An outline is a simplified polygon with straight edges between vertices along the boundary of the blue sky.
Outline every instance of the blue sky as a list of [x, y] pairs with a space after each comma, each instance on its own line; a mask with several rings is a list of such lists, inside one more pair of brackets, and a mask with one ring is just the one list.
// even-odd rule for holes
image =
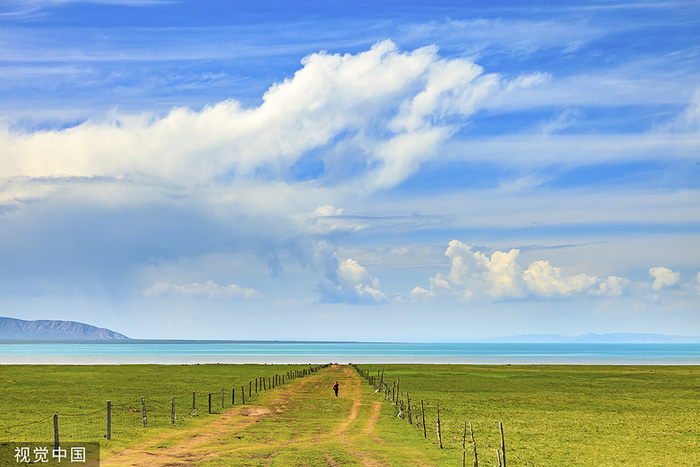
[[25, 319], [70, 319], [107, 327], [136, 338], [299, 339], [450, 341], [532, 333], [563, 334], [630, 332], [700, 335], [700, 6], [696, 1], [482, 2], [230, 2], [218, 0], [9, 0], [0, 5], [0, 300], [4, 315]]

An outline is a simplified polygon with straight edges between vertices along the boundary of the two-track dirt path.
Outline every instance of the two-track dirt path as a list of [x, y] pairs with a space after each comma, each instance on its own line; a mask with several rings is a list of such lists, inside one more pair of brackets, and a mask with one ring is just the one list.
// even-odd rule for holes
[[[287, 465], [332, 466], [345, 465], [382, 466], [392, 465], [385, 455], [377, 455], [378, 450], [387, 449], [386, 442], [377, 431], [375, 426], [380, 414], [381, 402], [362, 393], [360, 376], [349, 366], [332, 366], [310, 376], [297, 380], [264, 394], [255, 405], [238, 406], [224, 412], [205, 424], [190, 429], [178, 430], [159, 435], [145, 442], [102, 460], [102, 467], [187, 467], [197, 465]], [[331, 386], [336, 379], [340, 384], [339, 398], [335, 398]], [[415, 463], [408, 465], [432, 465], [418, 456]]]

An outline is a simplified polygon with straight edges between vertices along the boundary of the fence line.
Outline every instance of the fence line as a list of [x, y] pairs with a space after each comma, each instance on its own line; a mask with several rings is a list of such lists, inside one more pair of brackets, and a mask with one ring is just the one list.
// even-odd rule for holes
[[[391, 402], [396, 411], [396, 418], [409, 421], [406, 426], [414, 426], [422, 430], [425, 439], [430, 439], [426, 430], [426, 407], [431, 408], [431, 402], [420, 399], [420, 419], [418, 415], [419, 408], [411, 403], [408, 392], [405, 392], [406, 398], [406, 406], [404, 406], [404, 395], [401, 391], [401, 382], [399, 378], [389, 383], [385, 380], [384, 369], [378, 370], [376, 375], [362, 369], [358, 365], [350, 364], [367, 383], [375, 389], [375, 393], [382, 393], [384, 400]], [[503, 423], [499, 421], [498, 425], [500, 446], [496, 449], [497, 459], [497, 467], [506, 467], [506, 453]], [[435, 403], [435, 442], [438, 449], [443, 449], [443, 430], [440, 415], [440, 404]], [[459, 451], [461, 463], [464, 467], [466, 452], [466, 421], [463, 431], [453, 437], [460, 440], [462, 444]], [[471, 421], [468, 421], [471, 435], [471, 441], [474, 457], [474, 466], [478, 467], [476, 441]]]
[[[66, 414], [58, 414], [32, 421], [21, 423], [0, 428], [0, 438], [4, 441], [26, 441], [53, 442], [57, 435], [63, 441], [83, 441], [110, 440], [126, 436], [141, 430], [156, 427], [183, 425], [201, 414], [218, 414], [228, 408], [249, 403], [260, 393], [288, 383], [295, 379], [309, 376], [330, 365], [319, 365], [301, 369], [292, 369], [283, 374], [257, 377], [241, 387], [239, 394], [236, 387], [231, 388], [230, 404], [226, 403], [227, 388], [218, 387], [214, 393], [195, 392], [173, 396], [166, 400], [152, 398], [147, 395], [129, 402], [105, 401], [106, 405], [94, 411]], [[218, 395], [220, 390], [221, 404], [212, 403], [211, 394]], [[197, 409], [202, 403], [206, 404], [205, 410]]]

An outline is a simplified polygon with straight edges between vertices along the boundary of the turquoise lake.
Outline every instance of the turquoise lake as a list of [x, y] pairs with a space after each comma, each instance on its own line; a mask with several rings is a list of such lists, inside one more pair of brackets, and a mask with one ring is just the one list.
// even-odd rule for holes
[[210, 363], [414, 363], [494, 364], [625, 364], [700, 365], [700, 344], [574, 344], [456, 343], [370, 343], [348, 342], [250, 342], [216, 341], [125, 341], [104, 343], [0, 343], [0, 364], [115, 364], [138, 363], [183, 364]]

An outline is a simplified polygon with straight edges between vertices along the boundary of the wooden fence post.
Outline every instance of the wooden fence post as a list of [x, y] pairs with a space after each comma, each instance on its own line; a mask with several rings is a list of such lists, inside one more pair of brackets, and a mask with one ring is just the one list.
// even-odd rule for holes
[[59, 441], [58, 417], [58, 416], [56, 412], [53, 417], [54, 433], [54, 441], [55, 449], [59, 449], [60, 446]]
[[107, 429], [106, 438], [107, 440], [111, 440], [111, 400], [107, 400]]
[[242, 404], [245, 405], [245, 398], [244, 394], [245, 394], [244, 390], [244, 386], [242, 386], [241, 389]]
[[252, 381], [249, 381], [249, 398], [252, 397]]
[[474, 467], [478, 467], [477, 452], [477, 450], [475, 442], [475, 438], [473, 432], [472, 425], [470, 419], [469, 425], [471, 436], [473, 446], [474, 460]]
[[175, 424], [175, 397], [172, 397], [171, 404], [171, 424]]
[[224, 388], [222, 388], [221, 391], [221, 408], [223, 411], [224, 405]]
[[499, 421], [499, 426], [501, 442], [501, 447], [502, 467], [506, 467], [506, 454], [503, 429], [502, 422]]
[[437, 413], [436, 426], [438, 440], [439, 448], [443, 449], [442, 443], [441, 440], [441, 427], [439, 411], [439, 404], [436, 404], [437, 409]]
[[427, 439], [426, 427], [425, 425], [424, 406], [424, 402], [425, 401], [421, 400], [421, 406], [422, 422], [424, 437], [425, 438]]
[[195, 392], [193, 392], [192, 395], [192, 417], [194, 417], [196, 413], [195, 398]]
[[212, 394], [210, 393], [208, 393], [208, 413], [211, 414], [211, 398]]
[[407, 401], [407, 408], [408, 420], [409, 424], [412, 424], [412, 418], [410, 402], [410, 397], [408, 393], [406, 393]]
[[465, 421], [464, 426], [462, 441], [462, 467], [466, 467], [466, 463], [465, 465], [466, 459], [466, 431], [467, 421], [466, 423]]
[[141, 398], [142, 405], [143, 425], [144, 428], [147, 428], [147, 417], [145, 401], [145, 397], [143, 395]]
[[235, 405], [235, 388], [232, 388], [232, 405]]

